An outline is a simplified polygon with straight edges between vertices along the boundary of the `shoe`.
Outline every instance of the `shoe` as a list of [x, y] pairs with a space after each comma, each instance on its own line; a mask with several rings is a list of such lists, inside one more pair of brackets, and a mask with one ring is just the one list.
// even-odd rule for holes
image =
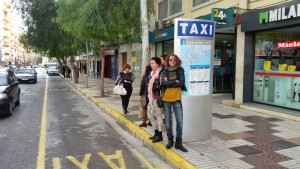
[[158, 132], [158, 135], [151, 141], [154, 143], [158, 142], [163, 141], [162, 132]]
[[147, 127], [147, 124], [143, 122], [143, 123], [138, 126], [140, 127]]
[[173, 137], [172, 137], [168, 139], [168, 142], [166, 146], [166, 149], [170, 149], [174, 144]]
[[147, 125], [150, 126], [152, 126], [151, 122], [149, 121]]
[[158, 130], [155, 130], [155, 134], [153, 136], [149, 137], [150, 140], [154, 140], [158, 134]]
[[187, 149], [183, 147], [182, 142], [182, 140], [180, 140], [176, 139], [175, 148], [176, 149], [177, 149], [183, 152], [188, 152], [188, 150]]

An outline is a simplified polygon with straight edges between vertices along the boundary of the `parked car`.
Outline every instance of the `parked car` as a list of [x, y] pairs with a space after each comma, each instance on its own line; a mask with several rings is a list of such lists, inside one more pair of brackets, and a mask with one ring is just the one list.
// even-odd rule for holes
[[38, 82], [37, 81], [37, 73], [35, 69], [33, 68], [21, 68], [17, 70], [16, 73], [16, 77], [19, 82], [28, 81], [26, 82], [32, 81], [34, 83]]
[[19, 105], [20, 103], [20, 98], [21, 90], [19, 86], [19, 83], [14, 74], [11, 70], [1, 69], [0, 72], [0, 114], [3, 115], [3, 114], [12, 115], [13, 109], [14, 107]]

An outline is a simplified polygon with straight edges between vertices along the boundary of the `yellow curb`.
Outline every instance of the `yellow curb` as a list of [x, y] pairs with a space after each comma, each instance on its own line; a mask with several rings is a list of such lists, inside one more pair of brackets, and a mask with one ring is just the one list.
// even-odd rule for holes
[[180, 168], [180, 166], [183, 161], [183, 159], [176, 153], [171, 150], [167, 150], [165, 155], [166, 159], [166, 161], [168, 161], [172, 163], [172, 164], [178, 168]]
[[161, 143], [154, 143], [153, 146], [155, 151], [165, 159], [166, 157], [166, 150], [165, 146]]
[[120, 113], [106, 104], [102, 102], [98, 99], [87, 93], [83, 91], [80, 87], [76, 87], [76, 88], [79, 92], [83, 94], [93, 102], [97, 104], [98, 106], [104, 110], [106, 114], [108, 114], [118, 121], [120, 123], [124, 125], [127, 129], [131, 130], [132, 134], [136, 137], [142, 138], [140, 139], [143, 140], [145, 146], [146, 144], [150, 147], [149, 148], [156, 152], [164, 158], [165, 158], [165, 161], [168, 161], [177, 168], [184, 169], [196, 169], [196, 167], [188, 162], [172, 150], [167, 150], [163, 144], [161, 143], [151, 143], [153, 142], [149, 138], [151, 135], [147, 132], [139, 127], [135, 124], [129, 120]]

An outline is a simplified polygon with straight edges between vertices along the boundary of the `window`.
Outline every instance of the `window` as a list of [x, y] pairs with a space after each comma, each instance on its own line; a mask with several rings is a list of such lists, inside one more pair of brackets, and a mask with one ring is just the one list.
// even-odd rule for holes
[[193, 0], [193, 7], [197, 6], [204, 3], [211, 1], [209, 0]]
[[168, 17], [178, 13], [182, 12], [182, 2], [184, 1], [180, 0], [163, 0], [158, 3], [158, 19], [161, 20], [162, 20]]

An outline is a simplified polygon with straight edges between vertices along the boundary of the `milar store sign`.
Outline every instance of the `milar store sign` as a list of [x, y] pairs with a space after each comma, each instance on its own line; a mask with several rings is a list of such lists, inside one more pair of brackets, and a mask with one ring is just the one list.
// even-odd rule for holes
[[261, 24], [273, 22], [284, 20], [292, 18], [300, 17], [300, 3], [296, 4], [298, 5], [292, 5], [289, 7], [285, 7], [279, 8], [272, 10], [261, 12], [260, 11], [259, 19], [259, 23]]
[[296, 48], [300, 48], [300, 40], [292, 40], [294, 41], [279, 42], [277, 44], [277, 49], [281, 49]]

